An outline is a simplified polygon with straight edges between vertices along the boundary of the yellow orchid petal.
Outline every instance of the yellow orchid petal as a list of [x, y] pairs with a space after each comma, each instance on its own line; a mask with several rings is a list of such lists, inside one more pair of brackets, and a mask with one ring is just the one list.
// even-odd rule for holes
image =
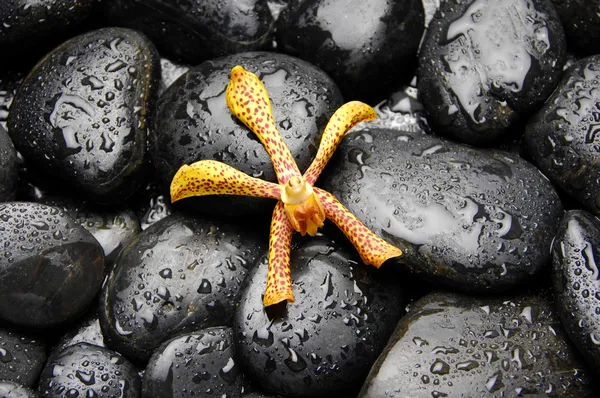
[[252, 177], [232, 167], [220, 162], [212, 160], [202, 160], [189, 165], [183, 165], [178, 171], [171, 182], [170, 193], [172, 202], [192, 196], [199, 196], [220, 194], [227, 195], [240, 195], [278, 199], [281, 197], [281, 189], [279, 185], [267, 181]]
[[284, 184], [292, 177], [301, 175], [292, 155], [276, 127], [273, 117], [269, 96], [263, 84], [255, 74], [247, 71], [241, 66], [235, 66], [231, 71], [230, 80], [226, 93], [226, 101], [231, 112], [251, 130], [255, 133], [265, 148], [272, 161], [279, 183]]
[[367, 104], [357, 101], [352, 101], [341, 106], [330, 119], [324, 131], [317, 154], [311, 165], [304, 174], [305, 180], [313, 186], [316, 181], [335, 151], [346, 133], [353, 127], [361, 122], [375, 119], [377, 115], [376, 111]]
[[268, 306], [276, 304], [285, 300], [289, 302], [294, 302], [294, 298], [292, 288], [292, 281], [290, 269], [290, 253], [292, 237], [294, 231], [286, 216], [283, 202], [278, 202], [273, 213], [270, 232], [268, 273], [266, 290], [264, 295], [263, 302], [264, 306]]
[[365, 264], [373, 265], [378, 268], [388, 259], [402, 255], [402, 251], [394, 246], [388, 243], [376, 235], [361, 222], [330, 193], [318, 188], [314, 188], [315, 195], [319, 198], [324, 209], [327, 217], [338, 226], [351, 242], [359, 253], [362, 260]]

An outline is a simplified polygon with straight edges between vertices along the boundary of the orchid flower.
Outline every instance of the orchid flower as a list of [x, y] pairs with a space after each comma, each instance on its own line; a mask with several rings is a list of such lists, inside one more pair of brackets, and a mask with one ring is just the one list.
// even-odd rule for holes
[[293, 231], [314, 236], [327, 218], [337, 225], [354, 245], [364, 262], [378, 268], [388, 259], [402, 255], [402, 251], [377, 236], [362, 223], [330, 193], [314, 186], [314, 184], [346, 133], [358, 123], [376, 118], [376, 113], [370, 106], [358, 101], [346, 103], [335, 112], [325, 128], [317, 154], [307, 171], [302, 176], [273, 119], [270, 101], [267, 91], [257, 76], [240, 66], [236, 66], [232, 69], [226, 93], [226, 101], [231, 112], [251, 130], [255, 133], [264, 146], [273, 164], [279, 184], [255, 178], [221, 162], [210, 160], [203, 160], [181, 167], [173, 178], [170, 189], [172, 203], [191, 196], [223, 194], [228, 195], [242, 195], [276, 199], [277, 203], [273, 213], [270, 230], [267, 285], [263, 300], [265, 307], [284, 301], [294, 302], [290, 265], [290, 253]]

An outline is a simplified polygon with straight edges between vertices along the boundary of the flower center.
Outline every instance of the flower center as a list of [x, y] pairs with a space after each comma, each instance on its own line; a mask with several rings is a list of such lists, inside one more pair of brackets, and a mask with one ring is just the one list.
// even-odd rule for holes
[[305, 202], [313, 193], [313, 189], [311, 185], [307, 183], [303, 177], [299, 176], [296, 176], [289, 179], [286, 183], [282, 192], [281, 199], [285, 204], [296, 205]]
[[286, 183], [281, 193], [281, 201], [285, 204], [284, 208], [289, 221], [294, 229], [303, 235], [307, 233], [312, 236], [316, 235], [317, 229], [323, 225], [325, 218], [325, 212], [319, 200], [314, 193], [312, 186], [301, 176], [296, 176], [289, 179]]

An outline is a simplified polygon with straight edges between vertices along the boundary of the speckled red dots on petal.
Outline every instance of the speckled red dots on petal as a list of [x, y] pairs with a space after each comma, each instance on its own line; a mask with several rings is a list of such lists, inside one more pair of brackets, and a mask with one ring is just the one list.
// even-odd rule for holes
[[292, 155], [275, 125], [268, 93], [258, 77], [238, 65], [231, 70], [231, 78], [227, 88], [226, 99], [230, 111], [252, 131], [256, 134], [270, 156], [279, 184], [273, 183], [249, 176], [226, 164], [211, 160], [202, 160], [180, 168], [171, 182], [171, 198], [173, 202], [192, 196], [223, 194], [228, 195], [242, 195], [278, 199], [272, 218], [270, 233], [267, 285], [263, 300], [265, 307], [284, 301], [294, 302], [290, 264], [290, 253], [293, 231], [315, 235], [318, 227], [322, 226], [324, 218], [328, 218], [340, 228], [356, 248], [365, 263], [379, 267], [388, 259], [402, 255], [402, 251], [374, 234], [351, 213], [331, 194], [313, 186], [347, 131], [359, 123], [374, 119], [377, 115], [371, 107], [361, 102], [355, 101], [345, 104], [336, 111], [326, 126], [316, 157], [305, 173], [301, 175]]

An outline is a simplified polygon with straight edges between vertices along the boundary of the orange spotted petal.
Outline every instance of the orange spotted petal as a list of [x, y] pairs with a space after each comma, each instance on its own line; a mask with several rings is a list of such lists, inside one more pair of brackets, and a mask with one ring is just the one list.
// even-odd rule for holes
[[170, 190], [172, 202], [192, 196], [197, 196], [221, 194], [226, 195], [241, 195], [279, 199], [281, 190], [279, 185], [250, 176], [232, 167], [220, 162], [212, 160], [202, 160], [189, 165], [183, 165], [178, 171], [172, 180]]
[[317, 154], [311, 165], [304, 174], [305, 180], [313, 186], [316, 181], [337, 148], [344, 136], [349, 130], [360, 122], [372, 120], [376, 118], [377, 114], [375, 110], [367, 104], [357, 101], [352, 101], [339, 108], [330, 119], [324, 131]]
[[264, 306], [268, 306], [276, 304], [285, 300], [289, 302], [294, 302], [294, 298], [292, 288], [292, 281], [290, 269], [290, 253], [292, 237], [294, 231], [286, 216], [283, 202], [278, 202], [273, 213], [270, 232], [268, 273], [266, 290], [264, 296], [263, 302]]
[[337, 225], [352, 243], [359, 253], [364, 263], [374, 266], [378, 268], [387, 260], [402, 255], [402, 251], [394, 246], [388, 243], [376, 235], [362, 223], [330, 193], [321, 189], [315, 187], [314, 192], [320, 200], [325, 210], [326, 216]]
[[273, 117], [269, 96], [263, 84], [255, 74], [247, 71], [241, 66], [235, 66], [231, 71], [230, 80], [226, 93], [226, 101], [231, 112], [251, 130], [255, 133], [265, 148], [272, 161], [279, 183], [284, 184], [292, 177], [301, 175], [292, 155], [276, 127]]

